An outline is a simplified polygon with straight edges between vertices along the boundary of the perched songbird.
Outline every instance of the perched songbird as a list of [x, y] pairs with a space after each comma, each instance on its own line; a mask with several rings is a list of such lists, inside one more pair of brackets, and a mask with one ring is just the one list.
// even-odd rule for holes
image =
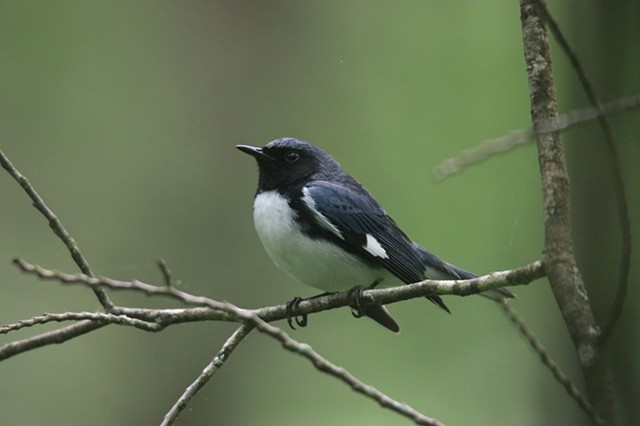
[[[237, 149], [252, 156], [257, 160], [259, 171], [258, 187], [253, 206], [255, 228], [266, 251], [275, 264], [300, 282], [328, 292], [346, 291], [357, 286], [373, 287], [380, 283], [385, 286], [417, 282], [426, 279], [468, 279], [477, 276], [440, 259], [410, 239], [363, 186], [343, 170], [331, 156], [312, 144], [293, 138], [282, 138], [270, 142], [262, 148], [238, 144]], [[383, 305], [363, 306], [362, 313], [394, 332], [399, 332], [399, 326]], [[500, 301], [514, 296], [507, 289], [498, 289], [481, 294], [489, 298]], [[450, 311], [438, 295], [427, 298], [446, 311]]]

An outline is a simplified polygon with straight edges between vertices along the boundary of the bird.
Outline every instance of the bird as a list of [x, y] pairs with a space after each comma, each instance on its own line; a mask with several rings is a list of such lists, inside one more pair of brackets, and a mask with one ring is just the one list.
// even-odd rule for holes
[[[258, 183], [253, 205], [253, 218], [256, 231], [266, 252], [275, 264], [299, 282], [330, 293], [376, 287], [415, 283], [427, 279], [471, 279], [477, 275], [446, 262], [410, 239], [362, 184], [343, 170], [334, 158], [318, 147], [306, 141], [290, 137], [275, 139], [262, 147], [236, 144], [237, 149], [255, 158], [258, 166]], [[356, 316], [367, 316], [393, 332], [400, 332], [400, 327], [384, 305], [358, 305]], [[479, 294], [496, 301], [502, 301], [515, 296], [510, 291], [500, 288]], [[451, 312], [440, 296], [430, 295], [428, 299], [447, 312]], [[287, 306], [291, 307], [303, 299], [294, 298]], [[297, 320], [299, 325], [306, 326], [306, 316], [302, 322]], [[289, 316], [289, 325], [293, 327]]]

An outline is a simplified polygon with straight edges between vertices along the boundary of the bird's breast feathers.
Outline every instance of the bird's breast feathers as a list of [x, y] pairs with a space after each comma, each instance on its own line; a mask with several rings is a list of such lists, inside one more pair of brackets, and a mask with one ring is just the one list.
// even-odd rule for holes
[[[276, 191], [267, 191], [257, 194], [254, 203], [254, 221], [257, 233], [266, 251], [276, 265], [301, 282], [326, 291], [343, 291], [358, 285], [367, 286], [380, 279], [390, 278], [392, 275], [383, 268], [373, 268], [354, 255], [346, 252], [332, 242], [322, 238], [311, 238], [302, 231], [297, 213], [292, 209], [287, 198]], [[341, 231], [313, 206], [313, 201], [303, 190], [303, 201], [313, 213], [315, 224], [341, 238]], [[372, 237], [367, 239], [365, 249], [378, 256], [386, 255], [384, 248]]]

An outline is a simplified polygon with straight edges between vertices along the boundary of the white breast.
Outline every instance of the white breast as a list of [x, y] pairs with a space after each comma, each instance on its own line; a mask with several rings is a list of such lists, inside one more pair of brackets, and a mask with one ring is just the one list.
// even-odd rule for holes
[[373, 269], [367, 266], [356, 257], [345, 252], [333, 244], [322, 240], [311, 239], [300, 232], [299, 227], [295, 220], [295, 213], [290, 207], [287, 199], [275, 191], [268, 191], [257, 195], [254, 202], [254, 221], [256, 229], [266, 251], [276, 265], [301, 282], [308, 285], [327, 291], [345, 291], [357, 285], [368, 286], [375, 281], [391, 275], [383, 269]]

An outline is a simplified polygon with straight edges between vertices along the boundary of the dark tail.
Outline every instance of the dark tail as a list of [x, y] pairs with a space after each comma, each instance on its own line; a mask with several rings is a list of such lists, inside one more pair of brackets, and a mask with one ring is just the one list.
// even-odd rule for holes
[[379, 324], [396, 333], [400, 332], [400, 328], [398, 324], [391, 316], [388, 310], [382, 305], [368, 305], [364, 307], [364, 314], [368, 317], [374, 320], [379, 323]]
[[[479, 295], [488, 298], [497, 302], [502, 302], [507, 299], [511, 299], [517, 297], [512, 292], [504, 288], [499, 288], [491, 290], [485, 292], [479, 293]], [[476, 278], [477, 275], [462, 269], [450, 264], [444, 262], [449, 270], [456, 274], [451, 274], [457, 279], [469, 279]]]
[[[469, 279], [476, 278], [477, 275], [446, 262], [429, 252], [420, 246], [415, 244], [423, 256], [425, 264], [427, 278], [434, 279]], [[500, 302], [517, 297], [511, 292], [503, 287], [478, 294], [495, 301]], [[438, 296], [432, 296], [428, 298], [448, 312], [449, 311]], [[438, 299], [433, 301], [432, 297]]]
[[428, 300], [429, 300], [448, 313], [451, 314], [451, 312], [444, 302], [441, 297], [437, 296], [426, 296]]

